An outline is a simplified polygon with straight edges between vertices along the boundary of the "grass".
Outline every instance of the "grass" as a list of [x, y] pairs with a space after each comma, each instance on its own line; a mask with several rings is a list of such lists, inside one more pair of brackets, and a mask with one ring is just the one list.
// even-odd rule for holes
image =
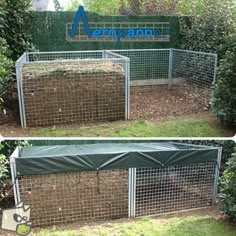
[[152, 219], [148, 218], [139, 219], [131, 222], [125, 223], [109, 223], [98, 225], [83, 226], [77, 229], [71, 230], [58, 230], [54, 229], [48, 230], [46, 229], [42, 230], [38, 233], [32, 235], [43, 236], [88, 236], [92, 235], [96, 236], [108, 236], [112, 235], [119, 236], [194, 236], [235, 236], [235, 227], [226, 223], [215, 219], [210, 217], [196, 216], [191, 216], [189, 217], [173, 218], [165, 220]]
[[30, 134], [33, 136], [40, 136], [63, 137], [71, 136], [92, 137], [106, 136], [109, 137], [220, 137], [224, 136], [224, 129], [206, 120], [184, 120], [168, 121], [160, 123], [149, 122], [141, 120], [137, 122], [131, 122], [119, 125], [115, 127], [111, 125], [109, 126], [93, 127], [89, 128], [87, 127], [83, 127], [76, 129], [52, 129], [46, 128], [34, 131]]

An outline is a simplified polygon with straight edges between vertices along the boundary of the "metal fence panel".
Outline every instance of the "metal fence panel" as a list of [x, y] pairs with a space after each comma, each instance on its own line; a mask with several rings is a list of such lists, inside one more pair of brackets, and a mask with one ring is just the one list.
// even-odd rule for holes
[[199, 164], [193, 164], [176, 166], [147, 168], [136, 168], [136, 193], [135, 199], [136, 203], [135, 208], [135, 216], [139, 216], [159, 214], [203, 207], [212, 205], [213, 187], [215, 172], [215, 163], [201, 163]]
[[215, 54], [199, 52], [184, 50], [173, 49], [172, 66], [172, 80], [173, 88], [177, 89], [189, 96], [192, 96], [196, 98], [196, 100], [204, 100], [205, 104], [209, 104], [211, 99], [211, 94], [212, 84], [216, 77], [216, 73], [217, 55]]
[[148, 88], [155, 86], [162, 85], [168, 85], [169, 67], [169, 59], [170, 49], [131, 49], [129, 50], [112, 50], [112, 52], [128, 57], [130, 60], [130, 76], [131, 86], [137, 88], [144, 88], [148, 85]]
[[[153, 118], [178, 114], [202, 111], [210, 109], [212, 83], [216, 78], [217, 55], [215, 54], [175, 49], [127, 49], [121, 50], [80, 51], [68, 52], [36, 52], [26, 53], [17, 61], [16, 68], [20, 112], [22, 127], [31, 126], [39, 126], [78, 123], [84, 123], [96, 121], [109, 121], [125, 119], [129, 119], [131, 110], [131, 118]], [[130, 88], [134, 88], [130, 96]], [[163, 109], [158, 104], [163, 104]], [[187, 102], [188, 106], [183, 108]]]
[[16, 148], [10, 159], [10, 163], [14, 194], [16, 204], [22, 201], [26, 204], [30, 204], [33, 226], [39, 226], [50, 225], [80, 221], [90, 220], [124, 218], [167, 213], [198, 208], [205, 207], [215, 204], [216, 197], [219, 178], [219, 172], [222, 152], [222, 148], [218, 148], [218, 158], [217, 162], [197, 163], [162, 167], [121, 169], [94, 171], [88, 171], [42, 175], [18, 176], [16, 172], [15, 159], [19, 157], [20, 148]]
[[64, 52], [42, 53], [28, 53], [28, 62], [18, 62], [17, 67], [18, 74], [17, 75], [19, 92], [19, 99], [21, 114], [22, 126], [38, 126], [68, 124], [78, 122], [82, 123], [98, 121], [110, 121], [128, 119], [129, 110], [128, 101], [129, 98], [128, 93], [129, 79], [126, 64], [130, 62], [124, 57], [118, 55], [111, 58], [104, 58], [104, 51], [90, 51], [86, 52]]

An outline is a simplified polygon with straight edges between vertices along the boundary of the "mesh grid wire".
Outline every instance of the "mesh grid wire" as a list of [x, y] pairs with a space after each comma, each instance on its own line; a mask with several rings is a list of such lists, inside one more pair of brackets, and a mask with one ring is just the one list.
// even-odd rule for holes
[[88, 171], [72, 173], [67, 173], [44, 175], [37, 175], [20, 177], [19, 184], [20, 195], [25, 204], [30, 204], [31, 208], [31, 214], [32, 224], [35, 226], [42, 226], [69, 223], [78, 221], [82, 221], [106, 219], [128, 218], [128, 170], [103, 170], [101, 171]]
[[130, 75], [131, 87], [139, 88], [144, 89], [147, 85], [150, 89], [150, 87], [159, 85], [163, 84], [166, 85], [168, 84], [169, 62], [169, 57], [170, 49], [144, 50], [134, 50], [113, 50], [112, 52], [128, 57], [130, 60]]
[[[22, 71], [17, 69], [18, 86], [23, 91], [19, 93], [21, 104], [21, 120], [25, 119], [28, 126], [41, 126], [76, 123], [76, 122], [85, 123], [96, 121], [109, 121], [122, 120], [129, 117], [129, 106], [131, 98], [131, 118], [136, 119], [137, 117], [152, 118], [172, 115], [178, 112], [178, 106], [181, 113], [194, 110], [199, 111], [210, 109], [211, 89], [212, 83], [215, 79], [217, 56], [213, 54], [172, 49], [130, 49], [128, 50], [115, 50], [67, 52], [30, 53], [21, 57], [20, 65], [24, 65]], [[155, 113], [154, 106], [164, 99], [164, 106], [169, 107], [169, 101], [178, 105], [171, 104], [172, 109], [164, 114], [162, 110]], [[145, 98], [154, 103], [147, 107]], [[129, 96], [129, 78], [131, 89], [131, 96]], [[184, 107], [187, 101], [188, 105], [186, 109]], [[168, 91], [168, 87], [173, 89]]]
[[80, 59], [97, 58], [95, 59], [103, 58], [103, 52], [101, 51], [88, 51], [82, 52], [84, 51], [76, 52], [71, 52], [67, 51], [69, 52], [56, 52], [40, 53], [34, 52], [36, 53], [28, 53], [28, 60], [29, 62], [38, 61], [42, 61], [66, 59]]
[[190, 51], [180, 50], [173, 49], [172, 66], [172, 76], [173, 88], [175, 88], [186, 94], [189, 94], [196, 97], [196, 99], [201, 99], [205, 101], [205, 103], [210, 103], [212, 82], [213, 82], [215, 75], [215, 66], [217, 58], [215, 54], [210, 54], [199, 52], [194, 52]]
[[211, 205], [213, 192], [215, 168], [215, 163], [201, 163], [199, 164], [195, 164], [172, 166], [168, 167], [140, 168], [136, 169], [136, 199], [135, 215], [140, 216], [158, 214], [202, 207]]
[[44, 126], [51, 125], [70, 124], [78, 122], [84, 123], [98, 121], [107, 121], [122, 120], [126, 118], [126, 78], [126, 59], [118, 56], [114, 59], [103, 59], [103, 51], [93, 52], [85, 52], [45, 53], [31, 53], [27, 56], [30, 63], [23, 64], [22, 73], [22, 85], [21, 83], [24, 104], [22, 105], [25, 113], [25, 118], [27, 126]]

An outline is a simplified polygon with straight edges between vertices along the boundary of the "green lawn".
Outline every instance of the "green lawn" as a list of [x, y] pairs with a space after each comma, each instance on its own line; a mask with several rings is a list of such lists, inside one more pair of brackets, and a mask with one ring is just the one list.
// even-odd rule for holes
[[218, 221], [215, 219], [210, 217], [194, 216], [189, 217], [173, 218], [164, 220], [144, 218], [129, 222], [123, 223], [108, 223], [99, 225], [87, 226], [78, 227], [78, 229], [70, 230], [42, 230], [38, 233], [32, 235], [43, 236], [91, 236], [89, 235], [97, 236], [95, 235], [102, 236], [162, 236], [235, 236], [236, 228], [224, 222]]
[[220, 137], [224, 136], [224, 132], [223, 128], [211, 123], [206, 120], [180, 120], [157, 123], [140, 120], [141, 121], [135, 122], [129, 122], [115, 126], [111, 124], [112, 125], [107, 125], [88, 128], [89, 127], [84, 127], [77, 129], [65, 129], [61, 130], [57, 129], [47, 129], [47, 128], [31, 132], [31, 136], [42, 136], [61, 137], [72, 136], [95, 137], [103, 136], [106, 137]]

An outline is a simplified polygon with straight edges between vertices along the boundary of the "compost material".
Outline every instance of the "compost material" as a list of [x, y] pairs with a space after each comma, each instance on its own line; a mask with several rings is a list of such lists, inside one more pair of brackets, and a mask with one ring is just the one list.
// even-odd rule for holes
[[120, 65], [109, 62], [90, 62], [86, 59], [78, 63], [74, 62], [62, 63], [24, 65], [23, 70], [23, 85], [24, 101], [27, 126], [41, 126], [65, 124], [96, 121], [112, 121], [125, 119], [125, 75], [123, 69]]
[[110, 170], [108, 171], [95, 171], [61, 174], [57, 174], [34, 176], [26, 176], [21, 178], [20, 183], [20, 190], [23, 202], [31, 205], [31, 218], [34, 226], [43, 226], [68, 223], [86, 220], [113, 219], [128, 217], [128, 170]]

